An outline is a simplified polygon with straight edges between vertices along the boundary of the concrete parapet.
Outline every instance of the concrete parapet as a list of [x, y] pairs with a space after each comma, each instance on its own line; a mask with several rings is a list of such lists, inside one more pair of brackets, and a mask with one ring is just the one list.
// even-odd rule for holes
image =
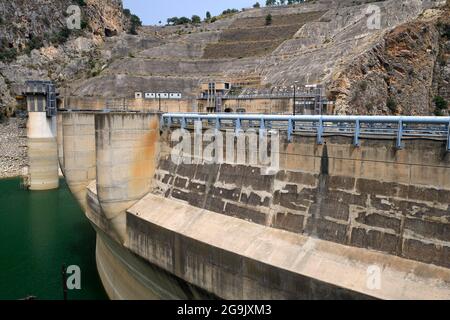
[[110, 221], [114, 230], [123, 243], [126, 239], [125, 222], [125, 211], [150, 191], [157, 164], [159, 133], [159, 114], [137, 114], [112, 113], [108, 114], [95, 114], [97, 186], [98, 198], [102, 211]]

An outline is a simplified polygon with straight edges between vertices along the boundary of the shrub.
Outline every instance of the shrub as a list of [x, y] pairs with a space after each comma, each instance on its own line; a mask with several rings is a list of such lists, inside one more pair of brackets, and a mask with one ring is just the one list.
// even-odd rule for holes
[[66, 42], [70, 36], [71, 34], [71, 30], [66, 27], [65, 27], [56, 33], [54, 33], [50, 40], [52, 43], [57, 44], [62, 44]]
[[448, 103], [444, 98], [440, 96], [436, 96], [433, 100], [436, 108], [436, 110], [444, 110], [448, 109]]
[[0, 61], [5, 62], [10, 62], [14, 60], [17, 56], [18, 53], [16, 49], [14, 48], [4, 48], [0, 49]]
[[27, 54], [31, 53], [31, 51], [35, 49], [38, 50], [44, 46], [43, 40], [42, 37], [37, 36], [33, 36], [29, 41], [25, 51]]
[[386, 104], [388, 109], [392, 112], [394, 113], [397, 112], [397, 102], [391, 97], [390, 96], [387, 100]]
[[74, 1], [75, 3], [76, 4], [80, 6], [86, 6], [86, 4], [85, 0], [76, 0]]
[[266, 26], [268, 26], [272, 24], [273, 20], [271, 13], [270, 15], [269, 13], [266, 17], [265, 22]]

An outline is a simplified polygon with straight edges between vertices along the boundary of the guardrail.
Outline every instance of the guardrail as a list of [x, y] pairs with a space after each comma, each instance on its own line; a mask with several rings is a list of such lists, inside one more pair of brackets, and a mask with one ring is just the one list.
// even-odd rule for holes
[[396, 139], [396, 145], [400, 150], [403, 146], [401, 141], [405, 138], [421, 138], [447, 140], [447, 151], [450, 151], [450, 117], [391, 116], [304, 116], [248, 114], [208, 114], [186, 113], [167, 113], [162, 116], [161, 125], [167, 127], [177, 126], [184, 128], [194, 125], [196, 121], [201, 121], [204, 128], [227, 129], [233, 129], [237, 132], [245, 129], [256, 128], [260, 130], [275, 129], [287, 132], [288, 141], [292, 141], [293, 133], [304, 133], [317, 135], [317, 144], [322, 144], [325, 135], [338, 135], [353, 136], [353, 145], [360, 146], [360, 137], [390, 137]]
[[[309, 93], [298, 93], [294, 95], [293, 93], [268, 93], [266, 94], [242, 94], [240, 95], [226, 94], [222, 96], [221, 95], [222, 99], [243, 100], [250, 99], [293, 99], [294, 97], [297, 99], [305, 98], [314, 99], [321, 97], [319, 94]], [[201, 94], [196, 98], [204, 100], [208, 98], [208, 94]], [[326, 97], [322, 96], [322, 101], [327, 101]]]

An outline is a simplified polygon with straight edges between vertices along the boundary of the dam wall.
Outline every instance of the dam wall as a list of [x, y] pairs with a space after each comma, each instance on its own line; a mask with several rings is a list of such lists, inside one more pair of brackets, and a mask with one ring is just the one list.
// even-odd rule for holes
[[[156, 175], [157, 186], [155, 192], [171, 199], [176, 199], [210, 211], [239, 218], [269, 227], [306, 235], [345, 245], [364, 248], [450, 268], [450, 162], [444, 141], [407, 140], [402, 151], [396, 148], [395, 141], [363, 139], [359, 147], [352, 146], [352, 138], [340, 137], [327, 137], [323, 145], [317, 145], [315, 137], [295, 136], [291, 143], [287, 143], [287, 137], [281, 137], [280, 168], [274, 175], [265, 175], [260, 167], [241, 164], [174, 164], [169, 154], [162, 154]], [[172, 142], [168, 140], [169, 135], [162, 135], [168, 139], [162, 141], [165, 150], [171, 150]]]
[[[359, 148], [353, 145], [353, 136], [324, 135], [320, 145], [315, 135], [294, 132], [290, 139], [281, 131], [279, 149], [270, 144], [269, 148], [279, 159], [279, 166], [268, 170], [265, 165], [249, 161], [252, 141], [248, 140], [243, 144], [235, 137], [232, 158], [216, 163], [198, 157], [193, 144], [190, 153], [193, 163], [184, 163], [182, 159], [188, 152], [179, 150], [179, 139], [172, 139], [177, 127], [160, 127], [160, 115], [140, 113], [99, 113], [90, 116], [89, 135], [92, 142], [92, 123], [95, 130], [95, 156], [96, 180], [90, 182], [86, 189], [87, 216], [98, 232], [97, 262], [101, 276], [111, 298], [155, 298], [155, 285], [149, 274], [158, 274], [169, 283], [184, 283], [182, 293], [166, 292], [163, 296], [200, 297], [205, 292], [215, 297], [227, 299], [450, 299], [449, 231], [450, 167], [446, 141], [438, 139], [402, 139], [403, 148], [399, 150], [396, 139], [360, 137]], [[374, 288], [368, 285], [368, 272], [374, 268], [380, 272], [381, 286]], [[130, 288], [131, 278], [143, 284], [135, 293]], [[64, 160], [66, 173], [77, 163]], [[70, 133], [70, 126], [63, 126], [64, 142]], [[187, 127], [183, 133], [200, 134], [193, 128]], [[67, 124], [76, 119], [65, 113]], [[246, 155], [244, 162], [238, 162], [238, 155]], [[231, 150], [224, 146], [225, 159]], [[203, 141], [203, 151], [209, 144]]]

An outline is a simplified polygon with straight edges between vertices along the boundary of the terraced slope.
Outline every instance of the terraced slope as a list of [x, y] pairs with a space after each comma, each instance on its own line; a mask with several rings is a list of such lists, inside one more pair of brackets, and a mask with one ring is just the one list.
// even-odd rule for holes
[[203, 58], [209, 59], [255, 57], [270, 54], [283, 42], [293, 37], [301, 27], [307, 23], [316, 21], [327, 11], [317, 11], [313, 12], [273, 16], [273, 21], [271, 25], [266, 25], [266, 21], [265, 17], [248, 17], [236, 19], [232, 25], [227, 30], [223, 31], [218, 42], [209, 44], [205, 49]]

